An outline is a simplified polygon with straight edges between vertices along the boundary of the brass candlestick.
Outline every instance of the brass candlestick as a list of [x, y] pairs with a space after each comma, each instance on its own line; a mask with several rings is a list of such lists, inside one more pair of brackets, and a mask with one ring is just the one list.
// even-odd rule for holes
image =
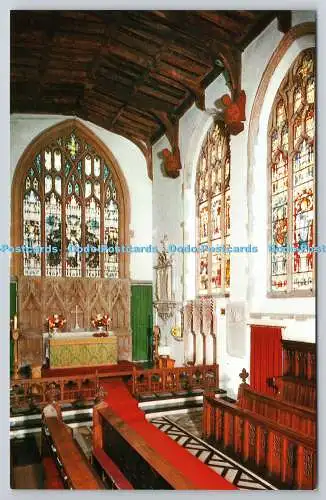
[[19, 330], [18, 328], [14, 328], [12, 332], [12, 336], [14, 343], [14, 358], [13, 375], [13, 379], [19, 379], [19, 358], [18, 341], [20, 336], [19, 334]]

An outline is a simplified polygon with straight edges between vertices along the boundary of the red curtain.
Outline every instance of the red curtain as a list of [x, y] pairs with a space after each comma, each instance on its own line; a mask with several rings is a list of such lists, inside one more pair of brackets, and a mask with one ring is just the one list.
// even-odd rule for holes
[[258, 392], [270, 394], [274, 394], [274, 390], [272, 386], [272, 377], [282, 376], [282, 356], [281, 333], [281, 328], [279, 327], [262, 326], [252, 325], [251, 328], [251, 343], [250, 366], [250, 387]]

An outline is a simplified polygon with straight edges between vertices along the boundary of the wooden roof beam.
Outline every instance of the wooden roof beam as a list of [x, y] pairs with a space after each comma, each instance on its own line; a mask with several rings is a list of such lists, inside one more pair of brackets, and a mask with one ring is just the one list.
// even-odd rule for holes
[[[160, 37], [164, 41], [171, 42], [177, 46], [180, 51], [184, 51], [189, 53], [189, 51], [200, 60], [205, 60], [210, 57], [205, 44], [202, 40], [200, 40], [193, 35], [183, 31], [181, 32], [178, 27], [167, 24], [159, 25], [153, 18], [153, 22], [152, 22], [140, 12], [136, 12], [137, 20], [128, 14], [124, 21], [124, 25], [129, 28], [137, 31], [137, 29], [143, 30], [146, 29], [149, 33], [153, 33], [153, 36]], [[191, 49], [187, 49], [187, 45], [191, 47]], [[134, 11], [131, 15], [135, 15]]]
[[234, 45], [234, 36], [225, 30], [214, 25], [210, 22], [200, 18], [201, 17], [196, 16], [196, 12], [188, 11], [153, 11], [159, 19], [159, 22], [165, 24], [172, 25], [174, 29], [180, 32], [185, 33], [181, 27], [186, 27], [187, 31], [191, 26], [196, 34], [196, 37], [201, 39], [204, 42], [209, 42], [217, 38]]
[[196, 11], [197, 15], [213, 23], [226, 29], [231, 32], [240, 33], [243, 28], [243, 24], [239, 21], [237, 21], [228, 16], [228, 11], [225, 12], [221, 11]]
[[292, 24], [292, 15], [291, 11], [282, 11], [277, 14], [278, 25], [278, 30], [283, 33], [287, 33], [290, 29]]
[[189, 92], [195, 96], [196, 105], [199, 109], [204, 110], [205, 108], [205, 91], [199, 83], [197, 85], [192, 79], [188, 78], [181, 74], [179, 70], [174, 68], [170, 69], [167, 65], [160, 68], [160, 73], [168, 77], [173, 80], [175, 80], [179, 83]]
[[122, 91], [115, 88], [111, 86], [105, 85], [103, 87], [103, 81], [102, 84], [96, 87], [96, 92], [99, 92], [111, 98], [116, 98], [121, 104], [125, 104], [137, 107], [146, 111], [150, 111], [151, 109], [155, 109], [159, 111], [164, 111], [173, 112], [174, 106], [156, 98], [150, 97], [142, 98], [136, 95], [129, 91]]
[[[274, 11], [262, 11], [263, 13], [260, 20], [255, 23], [251, 23], [251, 26], [244, 36], [243, 35], [239, 44], [239, 49], [244, 50], [250, 42], [258, 36], [275, 18], [278, 12]], [[249, 11], [244, 11], [247, 12]]]
[[217, 41], [213, 41], [211, 45], [212, 54], [215, 59], [216, 64], [219, 60], [223, 64], [224, 70], [224, 75], [226, 78], [226, 82], [230, 89], [233, 99], [236, 99], [238, 97], [241, 90], [241, 51], [238, 49], [232, 49], [227, 45], [221, 43]]
[[[170, 42], [165, 42], [158, 50], [155, 56], [149, 59], [149, 62], [146, 69], [138, 79], [134, 83], [133, 90], [131, 94], [132, 99], [137, 94], [143, 84], [144, 85], [147, 80], [152, 72], [155, 71], [161, 60], [162, 52], [168, 48]], [[126, 106], [127, 105], [123, 105], [119, 111], [116, 116], [112, 121], [111, 126], [114, 126], [115, 122], [117, 122], [122, 113]], [[146, 99], [147, 101], [148, 94], [146, 94]]]

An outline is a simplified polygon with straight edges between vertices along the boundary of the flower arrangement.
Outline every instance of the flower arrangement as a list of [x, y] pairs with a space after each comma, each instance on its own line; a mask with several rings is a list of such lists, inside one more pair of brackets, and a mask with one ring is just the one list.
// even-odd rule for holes
[[97, 314], [95, 318], [92, 318], [91, 322], [92, 326], [96, 328], [102, 330], [104, 327], [107, 330], [112, 321], [108, 314]]
[[49, 330], [62, 329], [64, 326], [66, 322], [66, 320], [62, 315], [54, 314], [50, 316], [47, 319]]

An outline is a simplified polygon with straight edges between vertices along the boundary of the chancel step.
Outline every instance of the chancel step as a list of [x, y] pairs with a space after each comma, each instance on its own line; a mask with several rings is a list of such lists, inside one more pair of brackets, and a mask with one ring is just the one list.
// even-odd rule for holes
[[[11, 416], [10, 421], [10, 438], [36, 433], [41, 431], [41, 413], [37, 412], [32, 414], [32, 413], [16, 416]], [[64, 422], [71, 427], [77, 427], [81, 425], [89, 425], [92, 421], [92, 407], [86, 408], [74, 409], [68, 408], [62, 408], [62, 414]]]
[[[203, 404], [203, 398], [202, 391], [196, 391], [198, 392], [185, 393], [166, 393], [165, 395], [159, 394], [149, 395], [147, 400], [138, 402], [138, 407], [146, 414], [146, 420], [155, 416], [165, 415], [169, 413], [186, 413], [196, 409], [202, 408]], [[215, 392], [215, 397], [221, 397], [225, 396], [226, 392], [225, 390], [220, 389]]]

